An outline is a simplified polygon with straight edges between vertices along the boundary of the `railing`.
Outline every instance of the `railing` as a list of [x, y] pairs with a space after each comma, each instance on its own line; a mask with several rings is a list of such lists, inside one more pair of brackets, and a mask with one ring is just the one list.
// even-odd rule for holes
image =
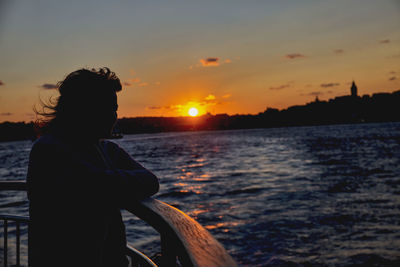
[[132, 247], [128, 244], [126, 248], [126, 254], [130, 259], [130, 266], [134, 267], [145, 266], [153, 267], [157, 267], [157, 265], [149, 258], [144, 254], [138, 250]]
[[[4, 266], [8, 266], [8, 238], [9, 222], [15, 222], [16, 236], [16, 261], [15, 265], [20, 267], [20, 247], [21, 233], [20, 229], [21, 223], [29, 224], [29, 217], [23, 216], [8, 215], [4, 215], [0, 214], [0, 220], [3, 221], [4, 242], [3, 245], [3, 262]], [[0, 182], [0, 190], [26, 191], [26, 182], [10, 181], [8, 182]]]
[[[232, 258], [226, 251], [222, 245], [205, 229], [197, 222], [181, 211], [161, 201], [151, 198], [146, 199], [135, 203], [126, 208], [130, 212], [143, 220], [159, 232], [161, 239], [161, 266], [205, 266], [209, 267], [218, 266], [238, 266]], [[131, 266], [156, 266], [155, 263], [141, 252], [128, 245], [126, 251], [126, 255], [131, 259]], [[13, 218], [17, 220], [27, 222], [29, 218], [14, 216], [0, 216], [0, 219], [5, 220], [4, 229], [4, 251], [4, 266], [7, 266], [7, 237], [7, 233], [8, 221]], [[25, 182], [0, 182], [0, 190], [26, 190], [26, 186]], [[19, 266], [19, 245], [17, 245], [17, 266]], [[16, 231], [18, 241], [19, 243], [19, 230]], [[19, 229], [19, 222], [16, 227]]]
[[2, 215], [0, 215], [0, 220], [4, 221], [3, 222], [4, 239], [3, 250], [3, 258], [4, 266], [8, 266], [8, 234], [9, 222], [15, 222], [16, 236], [16, 261], [15, 265], [20, 267], [20, 238], [21, 234], [20, 227], [21, 223], [25, 223], [28, 224], [29, 222], [29, 218], [24, 216]]

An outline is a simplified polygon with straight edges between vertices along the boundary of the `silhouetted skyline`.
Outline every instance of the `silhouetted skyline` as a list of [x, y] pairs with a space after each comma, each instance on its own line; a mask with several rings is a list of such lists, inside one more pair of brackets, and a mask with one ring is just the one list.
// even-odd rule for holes
[[[327, 101], [320, 101], [317, 95], [314, 101], [301, 105], [296, 105], [282, 110], [267, 107], [264, 112], [261, 112], [255, 115], [247, 114], [238, 115], [219, 114], [213, 115], [210, 113], [196, 117], [185, 116], [177, 117], [145, 117], [119, 118], [117, 123], [118, 133], [126, 134], [151, 133], [177, 131], [216, 130], [239, 129], [262, 128], [289, 126], [323, 125], [349, 123], [359, 123], [400, 121], [400, 90], [390, 93], [376, 93], [369, 95], [358, 96], [356, 83], [353, 81], [348, 95], [336, 97]], [[16, 123], [8, 122], [0, 123], [0, 141], [22, 140], [34, 138], [35, 134], [33, 121], [29, 123], [21, 122]]]

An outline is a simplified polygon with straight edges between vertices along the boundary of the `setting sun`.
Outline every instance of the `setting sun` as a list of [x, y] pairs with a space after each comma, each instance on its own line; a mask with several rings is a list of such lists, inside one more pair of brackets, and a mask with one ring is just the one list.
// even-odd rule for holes
[[189, 109], [188, 114], [193, 117], [194, 117], [198, 115], [198, 111], [197, 108], [193, 107]]

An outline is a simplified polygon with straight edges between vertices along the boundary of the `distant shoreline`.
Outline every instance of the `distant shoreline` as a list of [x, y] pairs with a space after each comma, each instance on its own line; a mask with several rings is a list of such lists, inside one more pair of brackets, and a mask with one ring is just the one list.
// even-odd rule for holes
[[[365, 95], [361, 97], [354, 95], [337, 97], [328, 101], [319, 101], [317, 97], [314, 101], [304, 105], [292, 106], [283, 110], [268, 108], [265, 111], [255, 115], [237, 115], [219, 114], [213, 115], [209, 113], [196, 117], [145, 117], [123, 118], [119, 119], [117, 124], [118, 128], [122, 134], [135, 134], [150, 133], [195, 131], [208, 130], [222, 130], [245, 129], [268, 128], [299, 126], [333, 125], [342, 124], [365, 123], [400, 122], [400, 90], [391, 93], [378, 93], [371, 96]], [[0, 142], [35, 139], [34, 123], [16, 122], [4, 122], [0, 124]]]
[[[259, 130], [266, 129], [286, 128], [297, 127], [308, 127], [319, 126], [352, 125], [363, 124], [396, 123], [400, 123], [400, 119], [396, 121], [382, 121], [360, 122], [337, 123], [325, 124], [316, 124], [310, 125], [312, 124], [296, 125], [285, 125], [279, 126], [263, 127], [241, 128], [237, 128], [215, 129], [199, 129], [177, 130], [155, 131], [147, 131], [149, 132], [144, 131], [131, 133], [124, 133], [124, 135], [130, 135], [149, 134], [172, 133], [176, 132], [177, 133], [191, 132], [214, 131], [219, 131], [242, 130], [250, 130], [255, 129], [253, 130], [261, 129]], [[0, 143], [4, 142], [23, 141], [32, 140], [34, 136], [33, 134], [27, 137], [26, 138], [26, 134], [22, 137], [17, 139], [11, 138], [7, 139], [0, 139]], [[32, 130], [33, 128], [33, 122], [29, 123], [25, 123], [25, 126], [28, 126], [32, 124]], [[1, 123], [0, 128], [1, 128], [4, 123]], [[16, 124], [21, 124], [21, 122], [17, 122]], [[144, 117], [147, 118], [153, 118], [151, 117]], [[129, 119], [135, 119], [134, 117]], [[12, 121], [11, 124], [14, 124]], [[4, 122], [9, 123], [11, 122]], [[237, 115], [240, 116], [242, 115]]]

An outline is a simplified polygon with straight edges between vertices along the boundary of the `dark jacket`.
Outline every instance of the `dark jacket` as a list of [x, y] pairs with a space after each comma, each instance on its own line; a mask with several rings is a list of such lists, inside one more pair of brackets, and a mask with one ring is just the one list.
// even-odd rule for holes
[[120, 210], [133, 202], [149, 196], [157, 192], [159, 187], [157, 178], [149, 171], [136, 162], [122, 149], [114, 143], [108, 141], [94, 142], [82, 142], [49, 134], [41, 137], [34, 143], [31, 151], [27, 179], [30, 217], [31, 221], [29, 229], [29, 258], [31, 266], [127, 266], [128, 262], [124, 252], [126, 245], [125, 229]]

